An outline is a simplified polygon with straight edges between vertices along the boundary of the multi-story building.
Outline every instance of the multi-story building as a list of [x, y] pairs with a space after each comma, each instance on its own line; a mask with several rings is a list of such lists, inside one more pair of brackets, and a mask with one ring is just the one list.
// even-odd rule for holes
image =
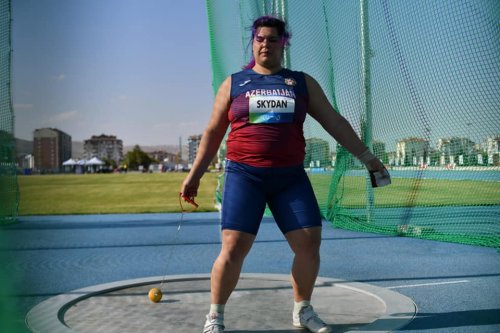
[[71, 158], [72, 152], [71, 136], [64, 132], [54, 128], [41, 128], [34, 131], [33, 149], [34, 161], [34, 168], [41, 172], [60, 172], [63, 167], [62, 163]]
[[484, 145], [484, 150], [486, 153], [488, 161], [488, 164], [499, 165], [500, 163], [500, 155], [499, 151], [500, 143], [500, 134], [499, 136], [489, 137], [485, 140]]
[[429, 141], [425, 139], [421, 138], [413, 137], [409, 137], [401, 140], [397, 142], [396, 147], [396, 165], [402, 165], [406, 166], [417, 165], [425, 164], [428, 159], [430, 147]]
[[188, 165], [190, 166], [193, 164], [198, 151], [199, 145], [201, 141], [202, 135], [193, 135], [188, 138]]
[[118, 165], [122, 161], [123, 157], [123, 142], [115, 136], [102, 134], [98, 136], [93, 136], [89, 139], [84, 141], [84, 158], [89, 159], [93, 157], [96, 157], [102, 160], [113, 161]]
[[180, 154], [178, 153], [176, 154], [164, 151], [165, 150], [158, 150], [156, 151], [148, 152], [149, 157], [158, 162], [159, 166], [161, 169], [161, 171], [174, 170], [175, 166], [181, 163], [180, 158]]
[[177, 163], [179, 159], [179, 154], [176, 154], [172, 153], [162, 150], [156, 150], [158, 151], [147, 152], [148, 155], [153, 159], [161, 163], [162, 162]]
[[450, 138], [442, 138], [438, 140], [436, 147], [439, 152], [440, 156], [440, 164], [477, 164], [476, 147], [475, 143], [468, 138], [456, 137], [452, 137]]

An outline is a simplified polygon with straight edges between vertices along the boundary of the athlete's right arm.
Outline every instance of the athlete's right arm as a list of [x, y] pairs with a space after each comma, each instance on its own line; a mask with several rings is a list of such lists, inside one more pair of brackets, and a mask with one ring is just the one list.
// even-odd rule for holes
[[214, 99], [212, 114], [207, 126], [202, 136], [196, 157], [192, 167], [188, 175], [185, 179], [183, 183], [180, 191], [183, 196], [192, 197], [196, 196], [200, 180], [216, 153], [225, 135], [229, 125], [228, 112], [230, 105], [231, 75], [222, 82]]

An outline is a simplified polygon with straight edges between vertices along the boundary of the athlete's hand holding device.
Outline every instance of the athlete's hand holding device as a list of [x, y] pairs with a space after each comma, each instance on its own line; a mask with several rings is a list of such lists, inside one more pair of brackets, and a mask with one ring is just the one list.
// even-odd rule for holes
[[370, 175], [370, 178], [372, 187], [382, 187], [391, 184], [391, 180], [390, 175], [387, 169], [385, 167], [380, 171], [369, 171]]
[[372, 153], [367, 148], [364, 152], [357, 156], [357, 157], [368, 169], [370, 177], [372, 187], [382, 187], [391, 184], [391, 180], [390, 175], [387, 169], [383, 165], [379, 159]]

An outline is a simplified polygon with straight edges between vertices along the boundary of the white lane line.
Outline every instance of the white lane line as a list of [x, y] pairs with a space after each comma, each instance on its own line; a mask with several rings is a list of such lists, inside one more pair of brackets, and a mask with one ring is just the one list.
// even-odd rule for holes
[[410, 288], [415, 287], [430, 286], [443, 285], [450, 284], [467, 283], [471, 281], [467, 280], [459, 280], [457, 281], [440, 282], [428, 283], [421, 284], [405, 285], [396, 286], [388, 287], [385, 288], [389, 289]]

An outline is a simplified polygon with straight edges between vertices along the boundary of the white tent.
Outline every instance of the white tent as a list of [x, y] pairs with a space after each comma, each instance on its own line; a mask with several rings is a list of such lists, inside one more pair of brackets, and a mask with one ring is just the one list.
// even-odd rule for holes
[[85, 159], [81, 159], [76, 162], [75, 173], [77, 174], [81, 174], [85, 173], [85, 169], [86, 161]]
[[85, 165], [104, 165], [105, 163], [96, 157], [94, 157], [91, 159], [86, 161]]
[[68, 160], [63, 162], [63, 166], [73, 166], [78, 164], [79, 163], [75, 160], [71, 158]]

